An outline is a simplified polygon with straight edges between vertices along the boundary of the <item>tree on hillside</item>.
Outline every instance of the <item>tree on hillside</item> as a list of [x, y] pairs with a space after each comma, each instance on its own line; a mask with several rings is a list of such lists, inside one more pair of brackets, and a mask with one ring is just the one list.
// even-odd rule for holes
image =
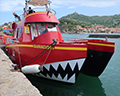
[[68, 24], [70, 24], [74, 26], [76, 25], [80, 25], [84, 28], [86, 28], [86, 26], [89, 28], [93, 27], [95, 23], [96, 24], [99, 25], [104, 25], [106, 27], [111, 27], [118, 28], [120, 25], [120, 14], [112, 16], [86, 16], [81, 14], [77, 14], [73, 13], [74, 14], [70, 14], [59, 19], [60, 23], [60, 25], [61, 27], [64, 23], [65, 22]]

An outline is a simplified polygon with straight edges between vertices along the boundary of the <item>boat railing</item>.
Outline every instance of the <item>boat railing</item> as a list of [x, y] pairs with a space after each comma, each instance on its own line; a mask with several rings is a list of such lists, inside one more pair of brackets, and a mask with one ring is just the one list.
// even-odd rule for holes
[[64, 41], [70, 41], [81, 40], [81, 38], [77, 38], [69, 37], [64, 37]]
[[0, 37], [0, 39], [3, 39], [3, 37]]
[[[19, 16], [21, 17], [20, 18], [21, 20], [24, 19], [25, 15], [23, 14]], [[17, 18], [15, 18], [15, 22], [19, 22], [19, 19]]]
[[[27, 13], [27, 7], [28, 9], [29, 5], [33, 5], [35, 7], [31, 9], [33, 9], [33, 11], [37, 11], [34, 9], [45, 9], [45, 10], [48, 14], [49, 12], [52, 13], [54, 11], [54, 16], [56, 13], [56, 11], [52, 9], [51, 10], [51, 6], [50, 8], [51, 1], [47, 0], [30, 0], [28, 1], [26, 0], [25, 6], [25, 10]], [[39, 7], [38, 8], [38, 6], [39, 6]]]
[[5, 44], [8, 44], [16, 42], [15, 41], [15, 39], [14, 41], [12, 37], [10, 38], [11, 37], [5, 39]]
[[[38, 9], [45, 9], [47, 11], [44, 11], [48, 13], [46, 14], [52, 13], [52, 14], [56, 15], [56, 11], [54, 9], [48, 8], [47, 9], [44, 7], [35, 7], [37, 8], [33, 8], [33, 10]], [[26, 14], [24, 14], [20, 15], [20, 18], [21, 20], [25, 18], [25, 16], [29, 15], [27, 13], [26, 11]], [[15, 22], [19, 22], [19, 19], [17, 18], [15, 18]], [[39, 11], [34, 11], [37, 12], [41, 12]], [[53, 13], [53, 12], [54, 12], [55, 13]]]
[[0, 37], [0, 44], [4, 43], [3, 42], [3, 37]]
[[64, 37], [64, 41], [66, 42], [77, 43], [82, 43], [80, 42], [84, 43], [87, 43], [88, 41], [88, 39], [77, 38], [69, 37]]
[[20, 16], [21, 20], [24, 19], [25, 15], [23, 14], [21, 15]]
[[[52, 13], [52, 14], [56, 15], [56, 11], [54, 9], [43, 7], [37, 7], [32, 9], [36, 11], [34, 12], [40, 12], [35, 10], [45, 9], [43, 10], [48, 13]], [[55, 13], [53, 13], [53, 12], [54, 12]]]

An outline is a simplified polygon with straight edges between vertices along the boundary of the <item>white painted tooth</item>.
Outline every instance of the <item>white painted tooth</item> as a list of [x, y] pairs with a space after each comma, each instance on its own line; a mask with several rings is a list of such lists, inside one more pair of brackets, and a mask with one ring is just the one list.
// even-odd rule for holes
[[81, 59], [79, 59], [78, 62], [79, 72], [85, 60], [85, 58]]
[[67, 80], [68, 75], [67, 73], [65, 77], [64, 77], [62, 81], [66, 82]]
[[59, 79], [62, 80], [62, 78], [60, 74], [59, 73], [57, 77], [59, 81]]
[[72, 70], [73, 71], [75, 67], [76, 63], [76, 60], [72, 61], [69, 61], [69, 64]]
[[43, 65], [49, 72], [50, 68], [50, 64], [45, 64]]
[[57, 71], [59, 65], [58, 61], [57, 63], [53, 63], [51, 64], [56, 71]]
[[48, 78], [52, 78], [47, 74], [46, 78], [47, 77]]
[[[60, 78], [56, 78], [56, 76], [53, 73], [51, 79], [53, 79], [53, 80], [62, 81], [62, 78], [60, 77]], [[61, 78], [61, 79], [60, 79]]]
[[57, 79], [55, 75], [53, 73], [51, 78], [56, 80]]
[[42, 77], [47, 77], [45, 76], [44, 75], [40, 73], [41, 78]]
[[59, 75], [56, 79], [56, 77], [53, 73], [51, 78], [55, 80], [62, 81], [66, 82], [67, 80], [68, 74], [62, 79], [61, 75], [59, 73]]
[[61, 67], [62, 65], [63, 70], [65, 70], [67, 65], [67, 62], [65, 60], [64, 62], [60, 62]]
[[[35, 74], [36, 76], [40, 76], [40, 72], [39, 74]], [[33, 75], [34, 75], [34, 74], [33, 73]]]
[[75, 83], [75, 73], [68, 81], [68, 82]]

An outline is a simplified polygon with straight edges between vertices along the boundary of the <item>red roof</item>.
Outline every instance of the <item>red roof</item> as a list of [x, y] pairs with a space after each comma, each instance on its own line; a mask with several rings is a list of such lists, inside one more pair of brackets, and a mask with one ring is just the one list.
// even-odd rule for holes
[[13, 30], [12, 28], [5, 28], [5, 26], [3, 29], [12, 31], [10, 30], [14, 31]]

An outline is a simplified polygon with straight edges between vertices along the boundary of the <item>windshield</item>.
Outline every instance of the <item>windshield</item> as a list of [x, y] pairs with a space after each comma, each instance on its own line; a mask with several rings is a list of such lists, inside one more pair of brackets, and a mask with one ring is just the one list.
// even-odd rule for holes
[[58, 32], [57, 27], [58, 27], [56, 23], [48, 23], [39, 22], [35, 23], [29, 23], [26, 25], [30, 27], [31, 37], [31, 39], [34, 40], [34, 38], [38, 37], [40, 35], [45, 33], [49, 31], [50, 32], [51, 31]]
[[47, 32], [47, 30], [45, 24], [46, 23], [36, 23], [38, 32], [39, 36], [40, 35]]
[[33, 23], [34, 24], [30, 24], [31, 33], [31, 37], [33, 41], [35, 37], [39, 37], [38, 36], [35, 24]]
[[57, 31], [56, 24], [54, 23], [46, 23], [48, 28], [48, 31]]

